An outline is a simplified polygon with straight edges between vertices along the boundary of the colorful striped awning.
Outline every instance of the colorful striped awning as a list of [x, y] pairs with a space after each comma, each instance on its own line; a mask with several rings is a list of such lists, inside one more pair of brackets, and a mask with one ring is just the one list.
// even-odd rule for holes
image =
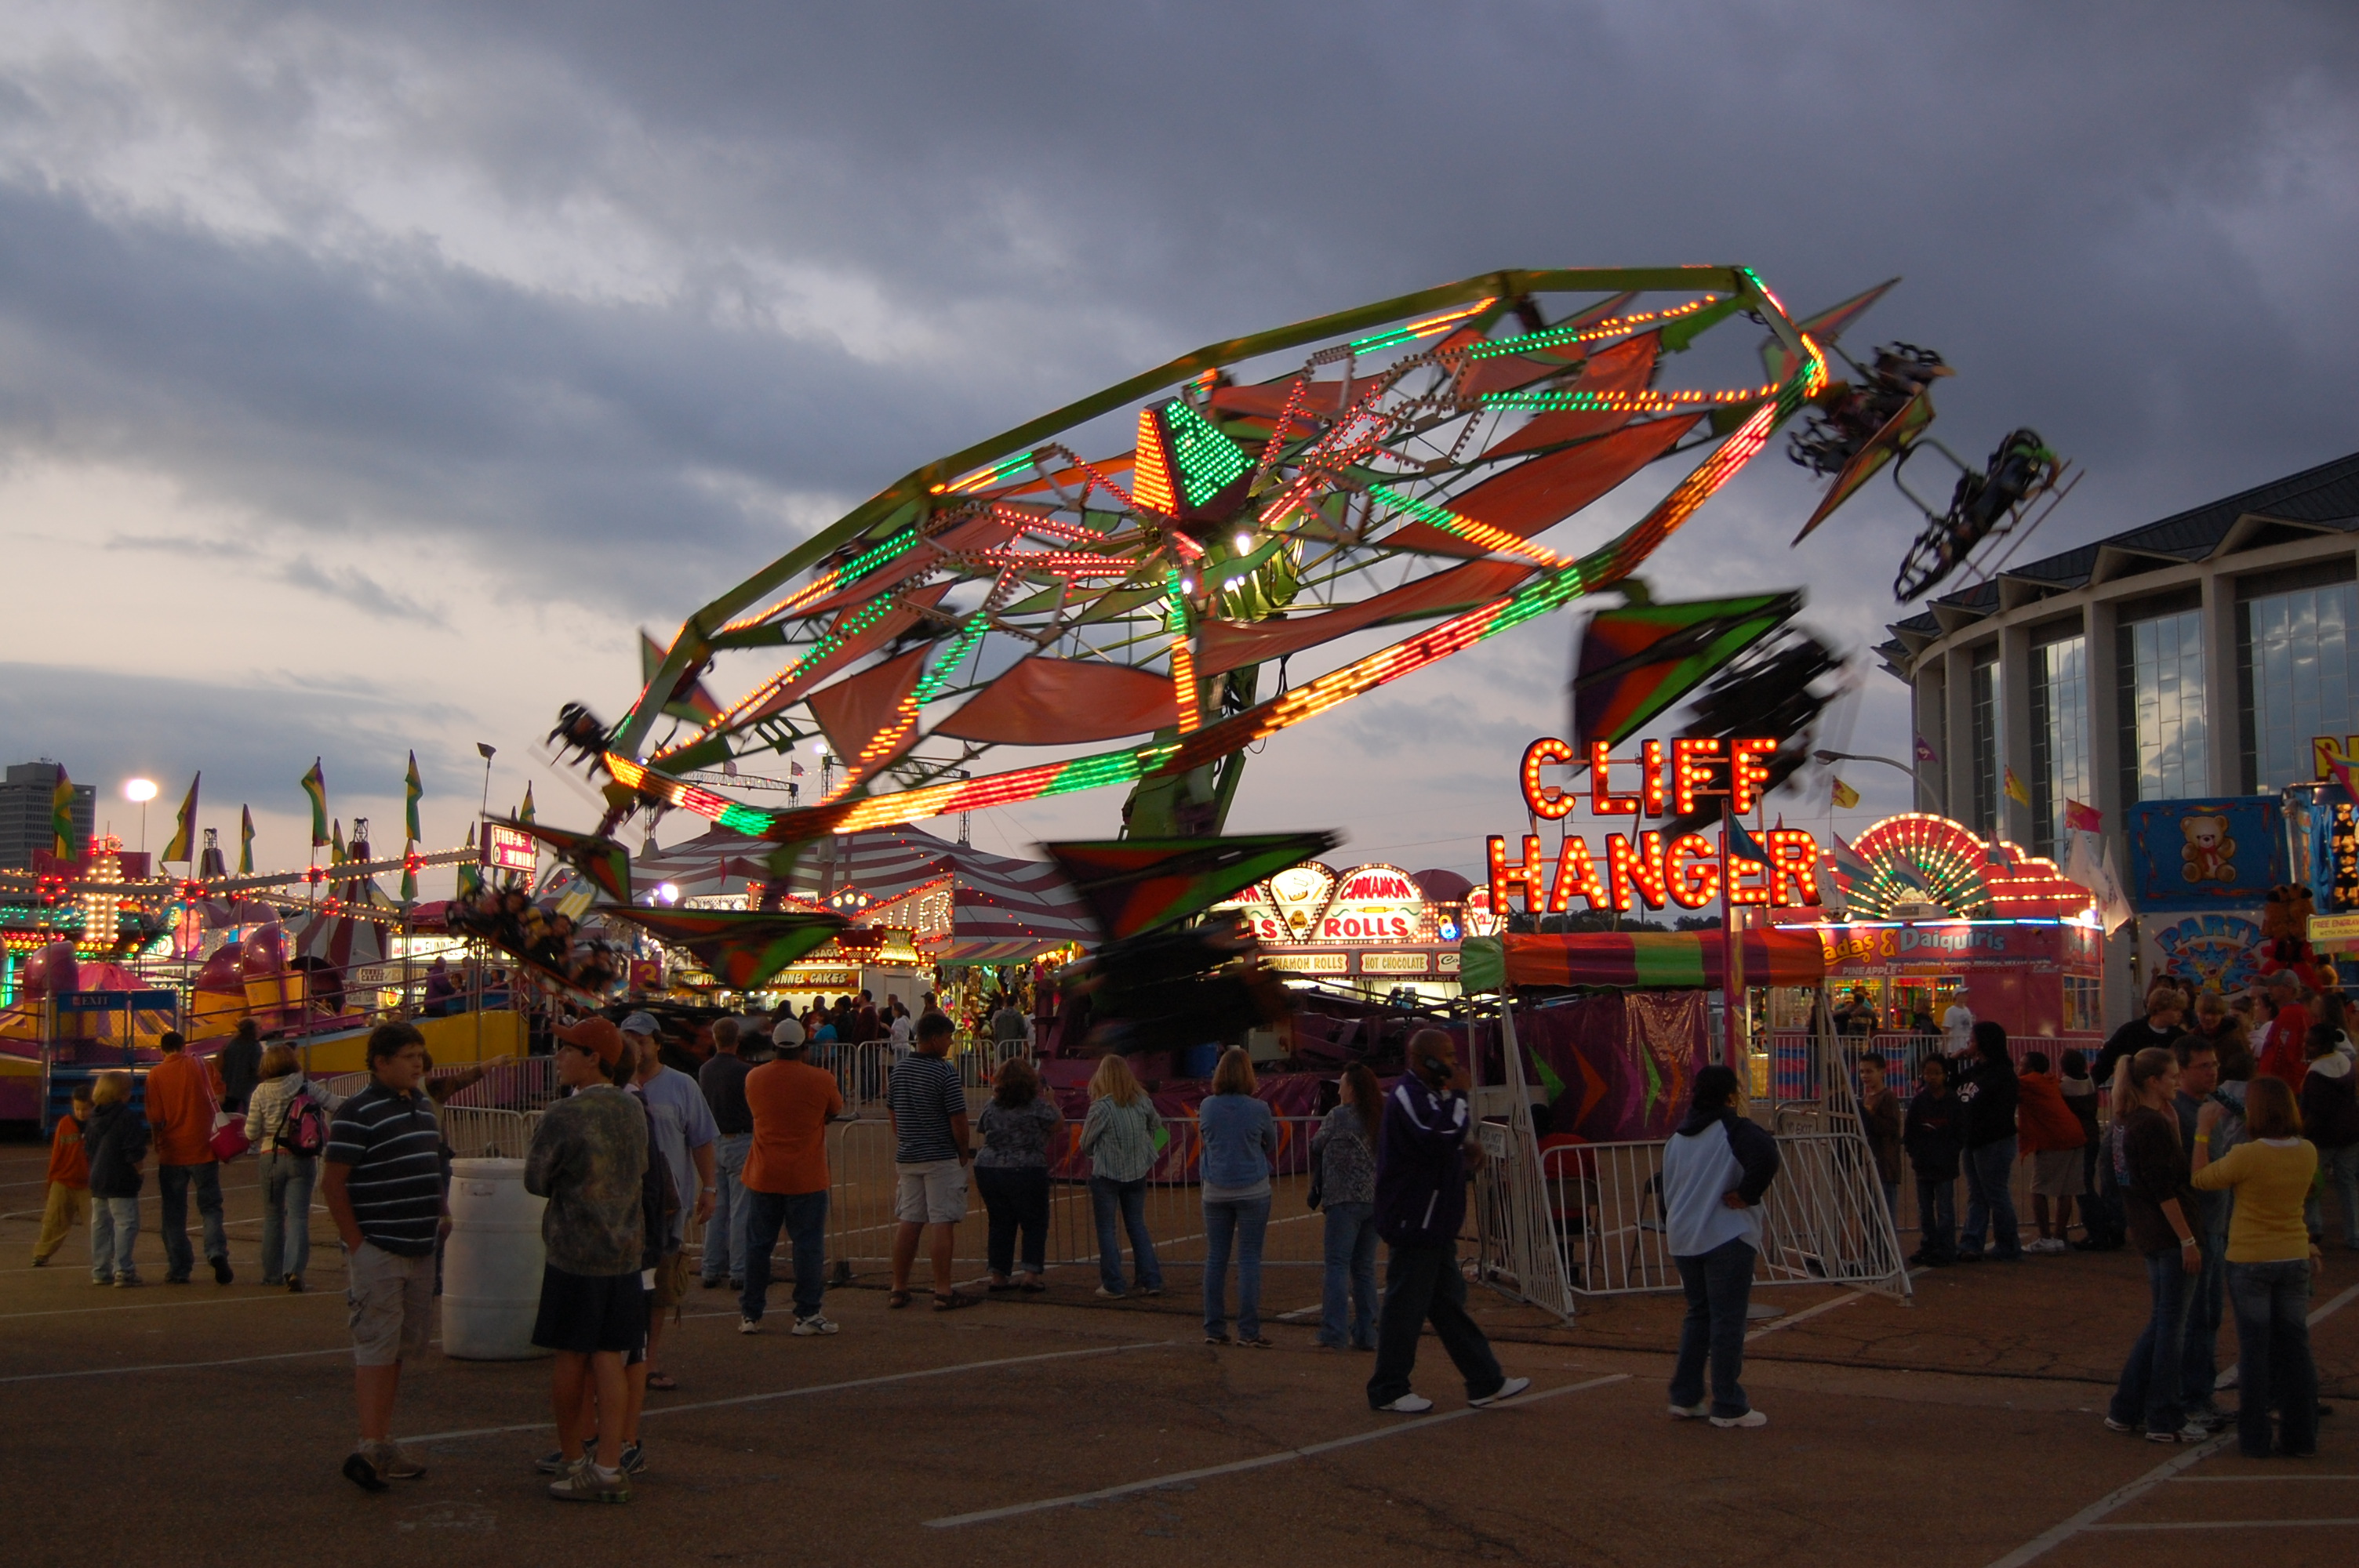
[[[1722, 988], [1723, 934], [1636, 932], [1507, 935], [1468, 939], [1462, 946], [1462, 984], [1470, 992], [1524, 986], [1608, 986], [1644, 989]], [[1748, 986], [1819, 984], [1826, 974], [1823, 950], [1817, 934], [1764, 930], [1743, 934], [1745, 978]]]
[[921, 946], [921, 949], [939, 968], [963, 965], [998, 965], [1023, 962], [1060, 950], [1072, 944], [1070, 939], [1016, 938], [1012, 939], [957, 939], [937, 947]]

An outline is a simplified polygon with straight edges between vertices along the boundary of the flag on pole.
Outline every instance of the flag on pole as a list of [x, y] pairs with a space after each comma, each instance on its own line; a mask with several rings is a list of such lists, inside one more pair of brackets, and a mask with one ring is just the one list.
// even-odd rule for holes
[[523, 799], [517, 810], [516, 820], [522, 823], [532, 823], [535, 819], [535, 809], [531, 785], [528, 781]]
[[327, 808], [323, 771], [321, 759], [316, 758], [313, 766], [300, 780], [301, 787], [310, 802], [312, 818], [310, 843], [315, 848], [328, 844], [330, 840], [330, 829]]
[[254, 870], [252, 848], [255, 831], [249, 806], [242, 805], [241, 811], [240, 846], [238, 875], [251, 875]]
[[1922, 735], [1919, 734], [1914, 739], [1914, 754], [1917, 761], [1927, 763], [1938, 763], [1939, 759], [1933, 749]]
[[1770, 861], [1766, 850], [1746, 828], [1741, 819], [1732, 816], [1726, 819], [1727, 846], [1729, 854], [1734, 858], [1744, 859], [1765, 864]]
[[341, 864], [347, 859], [339, 819], [331, 824], [331, 865]]
[[1871, 868], [1852, 845], [1846, 842], [1839, 833], [1832, 836], [1834, 847], [1831, 856], [1833, 875], [1839, 889], [1848, 894], [1854, 885], [1867, 881], [1871, 874]]
[[2103, 816], [2098, 809], [2068, 797], [2065, 801], [2064, 826], [2068, 830], [2098, 833], [2103, 832]]
[[1856, 806], [1861, 797], [1857, 791], [1838, 776], [1833, 776], [1832, 780], [1832, 790], [1833, 805], [1838, 809], [1848, 810]]
[[52, 854], [60, 859], [73, 860], [75, 832], [73, 815], [75, 789], [63, 766], [60, 764], [51, 800]]
[[2007, 797], [2026, 806], [2032, 804], [2027, 790], [2010, 766], [2003, 769], [2004, 791]]
[[789, 761], [790, 775], [796, 777], [805, 776], [805, 768], [798, 762]]
[[413, 750], [408, 754], [408, 762], [406, 778], [406, 838], [412, 842], [421, 838], [419, 808], [423, 790]]
[[[400, 902], [406, 904], [417, 902], [416, 851], [416, 840], [411, 839], [405, 842], [404, 867], [400, 885]], [[415, 777], [414, 756], [412, 765], [412, 777]], [[412, 806], [414, 812], [414, 796]]]
[[2104, 844], [2100, 854], [2100, 838], [2095, 833], [2076, 829], [2070, 831], [2071, 840], [2065, 860], [2066, 877], [2089, 889], [2103, 928], [2109, 935], [2133, 918], [2130, 904], [2116, 871], [2110, 844]]
[[196, 821], [201, 772], [194, 776], [179, 811], [175, 834], [158, 858], [159, 862], [194, 863], [199, 838]]

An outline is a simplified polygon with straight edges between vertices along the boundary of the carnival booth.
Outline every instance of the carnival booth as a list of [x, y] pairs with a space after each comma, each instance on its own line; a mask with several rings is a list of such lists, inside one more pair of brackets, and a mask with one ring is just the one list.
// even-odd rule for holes
[[1297, 985], [1311, 983], [1374, 997], [1404, 993], [1419, 1002], [1443, 1000], [1460, 994], [1460, 944], [1466, 933], [1466, 902], [1473, 885], [1462, 875], [1439, 869], [1412, 872], [1381, 862], [1339, 871], [1314, 860], [1277, 873], [1214, 908], [1242, 914], [1250, 921], [1264, 965]]
[[[1705, 1018], [1707, 993], [1729, 987], [1723, 933], [1505, 935], [1468, 940], [1462, 971], [1470, 998], [1481, 997], [1473, 1063], [1486, 1162], [1478, 1177], [1482, 1276], [1506, 1292], [1571, 1320], [1581, 1298], [1680, 1289], [1665, 1235], [1659, 1186], [1663, 1145], [1685, 1114], [1695, 1073], [1719, 1054]], [[1897, 1235], [1877, 1187], [1847, 1073], [1837, 1068], [1837, 1040], [1825, 1032], [1814, 1039], [1810, 1099], [1754, 1110], [1777, 1137], [1784, 1164], [1768, 1198], [1756, 1284], [1839, 1282], [1904, 1297], [1910, 1292]], [[1740, 935], [1742, 977], [1774, 987], [1815, 989], [1824, 980], [1823, 947], [1809, 934], [1757, 928]], [[1546, 1001], [1538, 994], [1569, 988], [1582, 994]]]

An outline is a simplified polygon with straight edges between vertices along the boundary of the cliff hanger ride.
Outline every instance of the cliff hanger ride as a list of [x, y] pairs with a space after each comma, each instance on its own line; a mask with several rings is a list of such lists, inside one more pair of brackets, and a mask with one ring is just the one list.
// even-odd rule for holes
[[[611, 779], [603, 836], [640, 808], [685, 810], [779, 845], [1095, 787], [1130, 785], [1125, 827], [1134, 837], [1218, 834], [1250, 744], [1583, 596], [1618, 585], [1828, 384], [1825, 342], [1882, 290], [1798, 323], [1749, 268], [1687, 267], [1497, 272], [1201, 350], [908, 474], [689, 618], [618, 725], [569, 706], [553, 738]], [[1672, 387], [1666, 365], [1712, 328], [1740, 314], [1767, 328], [1764, 382]], [[807, 743], [821, 762], [816, 802], [763, 810], [708, 787], [764, 753], [790, 759]], [[1560, 553], [1539, 538], [1657, 463], [1679, 473], [1627, 527]], [[1338, 639], [1380, 626], [1408, 634], [1364, 655], [1332, 656]], [[726, 700], [706, 690], [707, 674], [758, 657], [764, 665]], [[1324, 654], [1332, 666], [1307, 680], [1288, 666]]]

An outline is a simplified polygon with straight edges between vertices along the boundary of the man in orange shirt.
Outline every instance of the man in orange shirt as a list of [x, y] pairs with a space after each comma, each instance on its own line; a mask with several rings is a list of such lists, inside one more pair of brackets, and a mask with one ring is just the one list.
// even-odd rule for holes
[[82, 1130], [92, 1110], [91, 1085], [84, 1083], [73, 1087], [71, 1113], [60, 1119], [54, 1131], [48, 1173], [48, 1196], [40, 1230], [33, 1250], [33, 1267], [41, 1268], [61, 1248], [73, 1225], [86, 1215], [89, 1197], [89, 1177], [86, 1155], [82, 1146]]
[[830, 1199], [825, 1125], [843, 1113], [844, 1104], [833, 1075], [807, 1062], [802, 1026], [788, 1017], [772, 1030], [777, 1057], [746, 1075], [743, 1088], [753, 1123], [752, 1141], [741, 1178], [747, 1202], [740, 1333], [760, 1333], [771, 1273], [771, 1253], [783, 1225], [793, 1249], [795, 1323], [794, 1336], [832, 1336], [840, 1326], [821, 1313], [824, 1282], [824, 1234]]
[[217, 1069], [187, 1054], [181, 1034], [167, 1031], [158, 1043], [163, 1057], [147, 1075], [146, 1113], [153, 1130], [159, 1181], [160, 1227], [167, 1257], [166, 1284], [190, 1283], [194, 1260], [187, 1234], [188, 1193], [194, 1186], [203, 1226], [205, 1255], [217, 1283], [226, 1285], [234, 1279], [228, 1259], [218, 1166], [212, 1151], [211, 1136], [223, 1086]]

